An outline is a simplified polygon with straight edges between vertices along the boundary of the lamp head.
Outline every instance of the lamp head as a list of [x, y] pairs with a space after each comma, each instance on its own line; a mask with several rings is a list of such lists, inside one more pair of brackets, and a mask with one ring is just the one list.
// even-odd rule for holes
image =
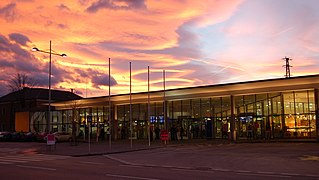
[[33, 50], [31, 51], [39, 51], [39, 49], [35, 47], [31, 49]]
[[62, 57], [66, 57], [68, 55], [64, 54], [61, 54]]

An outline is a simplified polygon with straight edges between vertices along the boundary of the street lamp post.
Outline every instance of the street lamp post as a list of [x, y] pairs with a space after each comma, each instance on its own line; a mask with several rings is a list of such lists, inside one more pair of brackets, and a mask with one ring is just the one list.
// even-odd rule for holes
[[36, 51], [49, 54], [50, 55], [49, 58], [49, 78], [48, 76], [49, 82], [49, 86], [48, 84], [49, 92], [49, 105], [48, 110], [49, 116], [47, 124], [47, 128], [46, 132], [48, 133], [50, 132], [51, 116], [51, 66], [52, 62], [51, 57], [52, 55], [56, 55], [64, 57], [68, 56], [65, 54], [61, 54], [53, 52], [52, 53], [51, 43], [51, 39], [50, 41], [50, 50], [48, 51], [41, 50], [35, 47], [31, 49], [33, 50], [31, 51]]

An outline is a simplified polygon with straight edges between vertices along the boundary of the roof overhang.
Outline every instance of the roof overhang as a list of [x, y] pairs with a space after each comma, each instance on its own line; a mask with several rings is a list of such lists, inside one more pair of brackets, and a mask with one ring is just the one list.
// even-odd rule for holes
[[[319, 75], [313, 75], [309, 76], [304, 76], [289, 78], [271, 79], [267, 80], [253, 81], [234, 83], [195, 87], [165, 90], [165, 100], [169, 101], [171, 100], [188, 99], [208, 97], [216, 97], [234, 95], [255, 94], [268, 93], [289, 91], [293, 90], [312, 89], [319, 88]], [[69, 101], [54, 103], [51, 104], [57, 108], [55, 109], [72, 109], [72, 105], [78, 104], [78, 108], [84, 108], [98, 106], [108, 106], [109, 98], [108, 96], [104, 97], [87, 98], [78, 100]], [[111, 95], [110, 100], [114, 105], [126, 104], [130, 104], [130, 94], [124, 94], [120, 95]], [[144, 103], [148, 101], [148, 92], [143, 92], [141, 93], [132, 93], [131, 95], [132, 103]], [[150, 92], [150, 102], [160, 101], [164, 101], [164, 91], [163, 90], [157, 91]]]

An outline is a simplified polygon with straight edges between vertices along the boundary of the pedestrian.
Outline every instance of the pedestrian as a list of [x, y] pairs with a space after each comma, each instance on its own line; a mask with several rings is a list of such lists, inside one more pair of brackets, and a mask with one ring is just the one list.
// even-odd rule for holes
[[126, 138], [125, 129], [123, 126], [121, 129], [121, 138], [122, 140]]
[[160, 128], [157, 126], [156, 125], [155, 132], [155, 140], [159, 140], [160, 138]]
[[192, 125], [189, 125], [188, 132], [188, 139], [192, 139], [192, 133], [193, 129]]
[[100, 131], [100, 137], [101, 141], [104, 141], [105, 133], [105, 131], [103, 127], [102, 127]]
[[175, 128], [173, 125], [170, 129], [171, 140], [174, 141], [175, 141], [175, 135], [176, 131], [175, 133]]
[[270, 124], [269, 122], [266, 122], [266, 139], [269, 140], [270, 140], [270, 139], [271, 131], [270, 133], [271, 129]]
[[107, 140], [111, 139], [110, 138], [110, 127], [107, 127], [106, 130]]
[[247, 137], [247, 139], [251, 140], [253, 135], [253, 128], [250, 122], [247, 129], [247, 134], [248, 132]]
[[151, 126], [150, 128], [150, 133], [149, 131], [150, 135], [150, 141], [153, 141], [153, 130]]
[[182, 125], [180, 128], [180, 136], [181, 142], [183, 139], [184, 133], [184, 129]]
[[226, 123], [225, 122], [222, 126], [222, 138], [226, 137], [225, 138], [226, 140], [228, 137], [228, 124]]

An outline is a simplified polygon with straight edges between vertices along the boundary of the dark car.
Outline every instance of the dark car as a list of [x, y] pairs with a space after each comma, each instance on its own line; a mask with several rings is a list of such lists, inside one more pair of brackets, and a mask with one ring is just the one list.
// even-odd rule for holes
[[25, 135], [21, 136], [21, 141], [25, 141], [30, 142], [36, 141], [36, 134], [32, 132], [29, 132], [25, 133], [23, 134]]
[[1, 133], [0, 131], [0, 141], [8, 141], [10, 138], [10, 132], [6, 131], [2, 131]]
[[8, 141], [19, 142], [17, 141], [22, 141], [24, 134], [23, 132], [11, 132], [8, 136]]
[[45, 132], [39, 132], [35, 134], [36, 140], [36, 141], [41, 142], [47, 141], [46, 140], [47, 133]]

